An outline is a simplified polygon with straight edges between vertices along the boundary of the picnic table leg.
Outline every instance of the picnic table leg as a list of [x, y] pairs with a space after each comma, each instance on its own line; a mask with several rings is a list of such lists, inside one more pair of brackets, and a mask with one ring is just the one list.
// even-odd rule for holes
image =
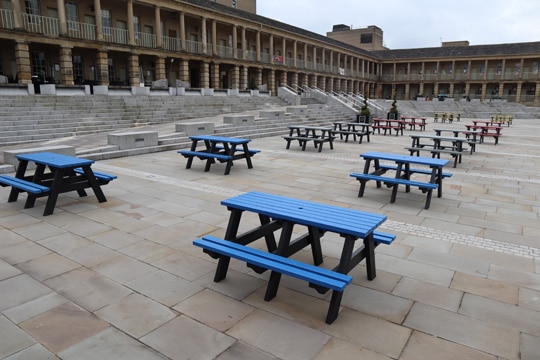
[[364, 246], [365, 252], [366, 266], [367, 276], [368, 280], [372, 280], [376, 277], [375, 256], [375, 251], [374, 253], [375, 245], [373, 239], [373, 234], [371, 234], [364, 239]]
[[246, 144], [242, 144], [243, 148], [243, 150], [246, 160], [247, 164], [249, 169], [253, 168], [252, 162], [251, 159], [251, 154], [249, 151], [247, 143]]
[[56, 169], [51, 185], [50, 193], [47, 199], [44, 211], [43, 216], [51, 215], [53, 213], [55, 206], [60, 190], [63, 181], [64, 173], [63, 169]]
[[[93, 190], [96, 197], [100, 203], [105, 202], [107, 201], [105, 196], [90, 166], [83, 166], [83, 169], [85, 176], [89, 182], [90, 186]], [[86, 194], [83, 189], [81, 189], [80, 196], [86, 196]]]
[[[224, 144], [224, 146], [226, 154], [230, 156], [229, 160], [227, 162], [225, 170], [224, 175], [228, 175], [230, 172], [231, 168], [233, 165], [233, 160], [234, 154], [236, 150], [236, 144], [232, 144], [230, 147], [226, 144]], [[247, 160], [249, 157], [249, 153], [248, 151], [244, 151], [244, 157], [245, 155]], [[248, 168], [250, 163], [248, 160]], [[247, 150], [247, 146], [246, 148], [243, 150]]]
[[[277, 251], [275, 252], [279, 255], [283, 255], [287, 253], [291, 238], [294, 225], [295, 224], [287, 220], [283, 225], [279, 242]], [[277, 293], [281, 277], [280, 273], [273, 271], [270, 276], [265, 295], [264, 300], [269, 301], [275, 297]]]
[[[26, 160], [20, 160], [20, 161], [18, 165], [15, 177], [21, 179], [23, 179], [27, 168], [28, 161]], [[12, 187], [8, 198], [8, 202], [13, 202], [17, 201], [19, 193], [20, 193], [19, 189]], [[27, 195], [30, 196], [30, 194]]]
[[[189, 156], [186, 165], [186, 169], [190, 169], [192, 165], [193, 159], [194, 156]], [[192, 151], [196, 151], [197, 144], [198, 140], [192, 140], [192, 144], [190, 150]]]
[[[225, 235], [225, 240], [235, 241], [243, 211], [235, 209], [230, 209], [231, 213]], [[225, 278], [227, 274], [228, 268], [230, 261], [230, 257], [220, 256], [215, 253], [204, 251], [209, 255], [214, 258], [219, 258], [214, 278], [214, 282], [219, 282]]]
[[325, 322], [328, 324], [332, 324], [335, 319], [337, 318], [339, 311], [339, 309], [343, 294], [343, 292], [338, 291], [334, 290], [332, 293], [331, 299]]
[[310, 226], [308, 229], [310, 235], [310, 239], [313, 259], [314, 265], [319, 265], [323, 263], [323, 258], [321, 245], [320, 240], [321, 235], [318, 229]]
[[[38, 164], [37, 163], [36, 168], [34, 175], [32, 179], [32, 182], [39, 184], [41, 183], [46, 166], [44, 165]], [[32, 194], [28, 194], [28, 196], [26, 200], [24, 208], [31, 208], [34, 206], [36, 198], [37, 197]], [[54, 181], [52, 184], [54, 185]]]

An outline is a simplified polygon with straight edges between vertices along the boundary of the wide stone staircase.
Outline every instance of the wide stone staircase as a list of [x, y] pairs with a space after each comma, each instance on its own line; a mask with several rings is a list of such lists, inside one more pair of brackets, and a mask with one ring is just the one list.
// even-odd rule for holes
[[[191, 142], [186, 133], [175, 131], [176, 124], [184, 122], [204, 122], [211, 121], [215, 123], [214, 131], [215, 135], [256, 138], [288, 134], [288, 124], [306, 124], [320, 126], [331, 126], [334, 121], [351, 121], [355, 120], [350, 113], [338, 107], [317, 103], [305, 105], [291, 106], [277, 97], [201, 96], [76, 96], [67, 97], [59, 96], [10, 96], [0, 98], [0, 105], [4, 111], [0, 112], [0, 148], [4, 150], [13, 150], [63, 145], [74, 146], [77, 155], [96, 160], [153, 152], [171, 150], [189, 147]], [[108, 134], [123, 131], [158, 131], [158, 146], [121, 150], [107, 142]], [[251, 113], [255, 116], [254, 125], [240, 126], [226, 123], [222, 120], [226, 115]], [[273, 110], [281, 115], [277, 117], [265, 118], [259, 114]], [[4, 167], [0, 172], [11, 172], [9, 167]], [[5, 160], [0, 156], [0, 166]]]
[[286, 106], [285, 102], [276, 97], [264, 96], [259, 97], [219, 96], [186, 96], [182, 97], [172, 96], [5, 96], [0, 98], [0, 146], [27, 144], [46, 140], [114, 131], [114, 130], [156, 125], [189, 119], [213, 116], [218, 114], [242, 112], [269, 106]]

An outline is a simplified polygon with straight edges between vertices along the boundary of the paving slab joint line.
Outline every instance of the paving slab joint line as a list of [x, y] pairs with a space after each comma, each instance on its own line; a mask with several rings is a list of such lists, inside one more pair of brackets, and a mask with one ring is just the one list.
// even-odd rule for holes
[[[387, 220], [382, 226], [382, 228], [393, 231], [430, 238], [489, 250], [528, 258], [540, 259], [540, 249], [526, 246], [506, 243], [490, 239], [483, 238], [451, 232], [447, 232], [432, 228], [390, 220]], [[96, 168], [105, 172], [120, 174], [176, 186], [198, 191], [231, 197], [243, 194], [245, 192], [214, 186], [201, 184], [196, 182], [188, 181], [154, 174], [100, 163], [96, 164]]]

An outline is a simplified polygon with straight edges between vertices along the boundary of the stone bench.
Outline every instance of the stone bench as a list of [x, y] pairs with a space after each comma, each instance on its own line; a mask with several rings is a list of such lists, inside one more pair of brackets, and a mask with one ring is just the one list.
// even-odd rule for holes
[[243, 125], [249, 126], [254, 125], [255, 121], [255, 116], [251, 115], [231, 115], [227, 116], [224, 116], [223, 121], [226, 124], [230, 124], [238, 126]]
[[128, 132], [116, 133], [108, 134], [108, 145], [117, 145], [119, 150], [133, 149], [138, 148], [149, 147], [158, 145], [158, 132], [154, 131], [134, 131], [132, 132]]
[[261, 118], [265, 118], [269, 120], [278, 119], [285, 119], [285, 111], [283, 110], [263, 110], [265, 111], [260, 111], [260, 116]]
[[201, 135], [210, 135], [214, 133], [214, 129], [215, 125], [213, 122], [193, 122], [191, 123], [185, 122], [175, 124], [175, 132], [184, 132], [186, 136]]

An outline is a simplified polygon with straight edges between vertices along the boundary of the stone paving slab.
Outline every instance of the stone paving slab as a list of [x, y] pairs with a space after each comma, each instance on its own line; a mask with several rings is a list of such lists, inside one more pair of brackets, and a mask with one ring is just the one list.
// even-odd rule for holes
[[[540, 227], [539, 120], [518, 120], [504, 130], [499, 145], [481, 144], [474, 155], [467, 154], [444, 183], [442, 198], [433, 197], [430, 209], [424, 210], [425, 195], [413, 188], [409, 194], [399, 190], [396, 202], [390, 205], [390, 190], [368, 183], [364, 197], [357, 198], [359, 183], [347, 175], [364, 167], [358, 155], [366, 151], [404, 152], [410, 137], [374, 135], [369, 143], [335, 141], [334, 150], [325, 147], [321, 153], [312, 148], [303, 151], [294, 145], [287, 151], [282, 137], [253, 139], [253, 147], [262, 150], [253, 160], [254, 168], [249, 170], [243, 163], [234, 166], [229, 176], [223, 176], [223, 164], [216, 164], [206, 173], [201, 164], [185, 170], [185, 159], [173, 151], [97, 161], [95, 169], [119, 176], [104, 188], [108, 201], [100, 204], [92, 194], [82, 199], [75, 194], [61, 194], [54, 214], [43, 218], [44, 199], [38, 199], [33, 209], [23, 209], [24, 199], [7, 204], [8, 187], [0, 190], [0, 359], [60, 358], [65, 359], [332, 359], [403, 360], [422, 359], [537, 360], [540, 356], [540, 245], [537, 234]], [[269, 274], [257, 274], [238, 261], [232, 261], [226, 281], [213, 283], [216, 262], [192, 244], [193, 239], [208, 234], [224, 236], [229, 214], [219, 201], [253, 189], [383, 214], [389, 217], [380, 230], [398, 235], [395, 243], [376, 248], [377, 277], [369, 282], [363, 263], [351, 271], [353, 282], [345, 291], [338, 319], [330, 325], [324, 323], [329, 296], [316, 293], [300, 280], [284, 277], [276, 298], [268, 302], [262, 300]], [[335, 266], [341, 249], [340, 236], [327, 236], [323, 237], [324, 267]], [[241, 231], [257, 225], [257, 216], [246, 216]], [[462, 128], [467, 119], [460, 122], [436, 127]], [[307, 261], [310, 254], [304, 250], [294, 256]]]

